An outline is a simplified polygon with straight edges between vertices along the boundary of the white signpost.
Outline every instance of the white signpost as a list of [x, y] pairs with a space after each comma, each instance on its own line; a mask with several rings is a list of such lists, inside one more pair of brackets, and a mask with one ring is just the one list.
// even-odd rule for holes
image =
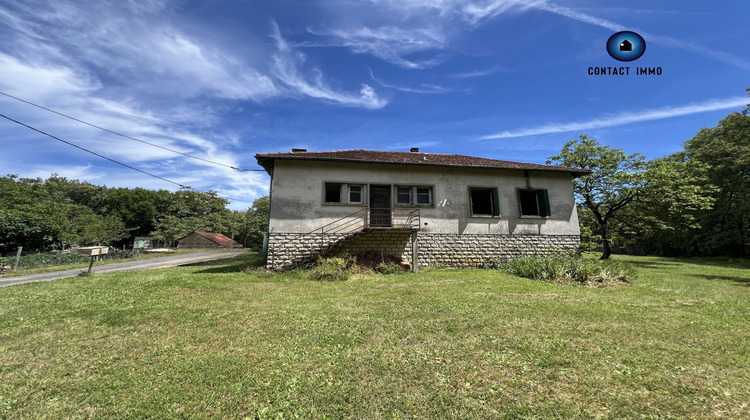
[[87, 247], [81, 247], [76, 250], [78, 254], [92, 257], [91, 259], [88, 271], [89, 274], [93, 274], [93, 265], [96, 257], [100, 255], [108, 254], [109, 246], [91, 246]]

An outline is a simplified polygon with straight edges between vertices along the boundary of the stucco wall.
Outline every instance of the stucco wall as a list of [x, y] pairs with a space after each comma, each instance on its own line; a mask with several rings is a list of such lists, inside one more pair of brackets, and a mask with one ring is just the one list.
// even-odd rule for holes
[[[324, 182], [401, 185], [429, 185], [433, 187], [433, 207], [420, 207], [421, 219], [420, 233], [464, 234], [547, 235], [579, 235], [578, 219], [574, 203], [571, 175], [566, 173], [539, 171], [529, 171], [527, 178], [522, 170], [486, 169], [442, 167], [419, 167], [411, 165], [375, 164], [276, 160], [271, 188], [270, 233], [307, 233], [337, 219], [367, 207], [366, 202], [362, 205], [323, 204]], [[548, 189], [551, 210], [551, 216], [545, 218], [533, 217], [520, 217], [520, 212], [517, 192], [518, 188]], [[470, 211], [469, 186], [482, 187], [496, 187], [499, 193], [500, 217], [472, 217]], [[369, 191], [364, 194], [366, 200]]]

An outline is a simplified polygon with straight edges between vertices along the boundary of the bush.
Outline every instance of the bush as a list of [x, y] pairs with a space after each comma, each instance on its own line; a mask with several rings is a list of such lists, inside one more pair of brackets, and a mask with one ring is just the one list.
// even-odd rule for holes
[[394, 262], [384, 262], [377, 265], [375, 269], [378, 273], [383, 274], [391, 274], [402, 273], [406, 270], [402, 266]]
[[332, 257], [319, 259], [310, 272], [311, 277], [316, 280], [325, 281], [344, 281], [348, 279], [355, 262], [354, 258], [346, 256], [344, 257]]
[[603, 283], [607, 284], [629, 282], [634, 278], [634, 273], [631, 267], [621, 262], [610, 260], [599, 261], [595, 260], [574, 258], [566, 256], [554, 256], [550, 257], [524, 257], [512, 259], [505, 263], [503, 268], [510, 273], [523, 277], [538, 280], [565, 283], [574, 283], [586, 285], [590, 284]]

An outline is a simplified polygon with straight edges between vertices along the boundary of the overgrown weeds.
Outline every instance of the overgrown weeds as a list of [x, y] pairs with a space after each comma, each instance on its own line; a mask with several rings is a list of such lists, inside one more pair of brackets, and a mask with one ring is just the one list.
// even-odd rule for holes
[[356, 258], [349, 256], [341, 256], [337, 257], [320, 258], [315, 265], [310, 271], [310, 275], [313, 279], [321, 281], [346, 281], [351, 274], [355, 266]]
[[568, 256], [533, 256], [515, 258], [501, 264], [493, 264], [494, 268], [500, 268], [512, 274], [531, 279], [561, 283], [570, 283], [584, 285], [597, 285], [626, 283], [632, 280], [635, 275], [633, 269], [628, 265], [622, 262], [611, 260], [602, 261], [583, 258], [576, 258]]

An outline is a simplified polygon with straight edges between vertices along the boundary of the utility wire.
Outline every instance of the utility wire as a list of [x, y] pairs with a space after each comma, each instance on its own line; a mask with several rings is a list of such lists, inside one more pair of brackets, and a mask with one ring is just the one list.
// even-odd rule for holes
[[[205, 193], [207, 192], [199, 190], [193, 188], [165, 178], [137, 168], [100, 154], [65, 140], [53, 135], [31, 126], [0, 113], [0, 117], [4, 118], [8, 120], [56, 140], [106, 160], [144, 174], [164, 181], [178, 186], [181, 188], [198, 192]], [[225, 197], [221, 197], [234, 201], [246, 202], [250, 203], [251, 201]]]
[[20, 98], [0, 91], [0, 94], [13, 99], [64, 117], [100, 130], [131, 140], [156, 147], [167, 151], [182, 155], [186, 157], [202, 161], [208, 163], [233, 169], [242, 172], [261, 172], [266, 170], [260, 169], [242, 169], [229, 165], [205, 159], [162, 146], [142, 140], [90, 123], [68, 115]]

